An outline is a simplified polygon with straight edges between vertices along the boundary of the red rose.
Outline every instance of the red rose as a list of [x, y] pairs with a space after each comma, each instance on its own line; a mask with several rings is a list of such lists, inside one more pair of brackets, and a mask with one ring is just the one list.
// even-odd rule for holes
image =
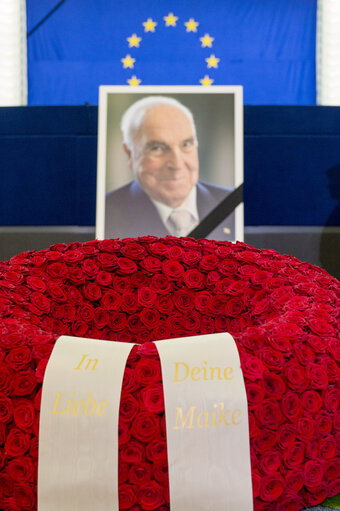
[[24, 455], [28, 451], [30, 444], [30, 435], [17, 428], [12, 428], [9, 432], [6, 440], [5, 447], [5, 452], [10, 456], [15, 457]]
[[107, 286], [111, 285], [112, 281], [112, 277], [110, 273], [109, 272], [100, 270], [97, 274], [96, 277], [96, 282], [101, 286]]
[[246, 389], [248, 401], [248, 406], [250, 410], [255, 410], [260, 407], [265, 395], [265, 391], [262, 384], [261, 385], [251, 382], [246, 385]]
[[322, 405], [321, 397], [320, 396], [317, 392], [312, 390], [305, 391], [302, 397], [302, 405], [304, 409], [305, 410], [313, 414], [316, 414], [320, 409]]
[[142, 462], [137, 464], [133, 464], [130, 469], [128, 475], [130, 483], [140, 486], [150, 481], [151, 480], [152, 472], [152, 466], [150, 463], [146, 462]]
[[265, 368], [261, 360], [255, 357], [250, 355], [246, 355], [245, 353], [240, 354], [241, 362], [241, 366], [244, 377], [252, 381], [255, 381], [262, 378], [265, 371]]
[[283, 413], [288, 419], [294, 423], [296, 422], [298, 418], [302, 415], [303, 407], [301, 402], [301, 398], [295, 393], [289, 390], [282, 398], [282, 402], [281, 409]]
[[306, 415], [304, 416], [299, 418], [297, 424], [297, 428], [298, 436], [301, 440], [306, 441], [311, 440], [313, 437], [315, 433], [315, 420], [312, 416]]
[[121, 274], [125, 275], [134, 273], [137, 270], [137, 266], [135, 262], [127, 258], [121, 257], [118, 260], [118, 267], [117, 271]]
[[268, 399], [263, 401], [260, 407], [255, 410], [255, 415], [259, 422], [262, 427], [277, 430], [279, 426], [282, 422], [283, 418], [278, 402], [275, 400], [270, 400]]
[[46, 270], [47, 272], [52, 278], [57, 279], [65, 279], [68, 275], [68, 268], [66, 264], [62, 262], [56, 262], [48, 265]]
[[86, 275], [87, 275], [91, 278], [95, 277], [98, 273], [99, 271], [99, 267], [97, 263], [92, 259], [84, 259], [81, 265], [82, 269]]
[[135, 490], [133, 486], [125, 483], [120, 486], [119, 487], [119, 509], [125, 510], [131, 508], [132, 505], [136, 503], [136, 499]]
[[192, 291], [185, 289], [180, 289], [173, 295], [173, 299], [175, 307], [181, 312], [184, 313], [194, 308], [194, 294]]
[[245, 309], [245, 305], [242, 299], [240, 298], [232, 298], [227, 301], [227, 302], [225, 306], [225, 314], [228, 316], [234, 317], [238, 317]]
[[196, 250], [186, 250], [182, 255], [181, 259], [186, 266], [190, 267], [194, 266], [200, 261], [201, 257], [202, 257], [200, 252]]
[[328, 385], [328, 377], [327, 372], [323, 366], [318, 364], [311, 364], [307, 367], [307, 371], [310, 381], [311, 387], [314, 389], [326, 389]]
[[144, 387], [141, 392], [141, 400], [145, 409], [151, 413], [161, 413], [164, 409], [164, 402], [163, 387], [160, 383], [155, 385]]
[[259, 494], [261, 482], [261, 477], [257, 470], [256, 469], [252, 469], [252, 474], [251, 472], [252, 480], [252, 485], [253, 499], [257, 499], [256, 498]]
[[140, 307], [136, 294], [132, 292], [125, 292], [122, 297], [121, 308], [123, 311], [129, 313], [127, 314], [132, 314], [136, 312]]
[[122, 393], [121, 398], [119, 417], [120, 420], [124, 422], [131, 422], [133, 419], [137, 414], [139, 410], [139, 405], [137, 400], [129, 393]]
[[69, 286], [67, 289], [67, 293], [68, 299], [73, 305], [77, 305], [82, 304], [84, 300], [83, 297], [82, 292], [81, 294], [80, 290], [73, 286]]
[[131, 438], [130, 430], [130, 426], [126, 423], [119, 421], [118, 431], [118, 435], [119, 447], [129, 442]]
[[324, 391], [323, 395], [322, 400], [327, 410], [334, 413], [335, 412], [340, 408], [340, 396], [339, 391], [337, 388], [333, 387], [329, 387]]
[[72, 250], [67, 250], [63, 255], [64, 262], [68, 264], [72, 264], [77, 262], [83, 259], [84, 256], [83, 255], [81, 251], [76, 249], [70, 249]]
[[320, 461], [312, 460], [308, 460], [304, 465], [303, 471], [304, 483], [309, 489], [313, 487], [317, 487], [321, 484], [323, 477], [323, 471], [324, 463]]
[[37, 380], [35, 374], [31, 369], [26, 371], [22, 371], [15, 374], [12, 379], [10, 386], [10, 391], [12, 396], [25, 396], [31, 394], [37, 386]]
[[305, 446], [303, 442], [295, 442], [295, 444], [286, 451], [284, 453], [284, 462], [287, 468], [291, 469], [295, 469], [302, 466], [305, 456]]
[[85, 323], [81, 321], [75, 321], [72, 326], [72, 334], [77, 337], [84, 337], [88, 330], [88, 325]]
[[197, 310], [202, 313], [205, 313], [207, 310], [207, 306], [209, 301], [212, 297], [212, 295], [207, 291], [201, 291], [194, 295], [194, 305]]
[[[85, 283], [86, 279], [86, 276], [82, 270], [78, 267], [74, 267], [69, 268], [69, 277], [68, 277], [71, 282], [78, 285], [81, 284]], [[57, 289], [59, 287], [61, 287], [57, 285]]]
[[141, 412], [136, 416], [134, 420], [131, 428], [131, 432], [135, 439], [144, 442], [148, 442], [157, 436], [160, 432], [160, 428], [159, 421], [158, 417], [153, 414], [145, 412]]
[[[53, 300], [59, 303], [63, 303], [66, 302], [68, 297], [63, 286], [63, 285], [50, 281], [49, 280], [47, 288], [48, 292], [52, 299]], [[71, 293], [72, 293], [71, 289], [69, 289], [69, 296], [71, 299]], [[83, 301], [82, 296], [78, 290], [77, 291], [81, 297], [81, 301]]]
[[154, 440], [147, 444], [146, 449], [146, 456], [152, 463], [157, 462], [166, 461], [167, 459], [167, 446], [166, 442], [163, 438], [159, 438]]
[[200, 321], [201, 317], [199, 313], [196, 311], [188, 311], [185, 316], [183, 320], [183, 326], [189, 335], [194, 335], [194, 334], [198, 335], [200, 331]]
[[20, 399], [14, 402], [14, 421], [17, 427], [27, 432], [32, 428], [34, 423], [35, 417], [35, 412], [33, 404], [27, 399]]
[[13, 413], [13, 407], [11, 399], [4, 394], [0, 392], [0, 423], [7, 423], [11, 422]]
[[193, 289], [202, 289], [204, 286], [204, 276], [199, 270], [195, 269], [190, 269], [185, 272], [184, 277], [184, 281], [188, 288]]
[[292, 360], [285, 365], [284, 373], [287, 380], [288, 386], [296, 391], [300, 392], [305, 390], [308, 388], [309, 382], [305, 369], [301, 366], [296, 362], [296, 361]]
[[[0, 422], [0, 445], [4, 444], [7, 436], [7, 427], [5, 423], [1, 421]], [[1, 462], [0, 464], [1, 466]]]
[[303, 486], [304, 482], [303, 477], [303, 471], [301, 470], [291, 470], [289, 471], [288, 471], [285, 477], [286, 486], [288, 491], [294, 493], [294, 494], [299, 492]]
[[120, 462], [119, 461], [118, 470], [118, 485], [120, 486], [128, 480], [129, 472], [130, 467], [128, 463]]
[[124, 328], [126, 328], [127, 321], [126, 316], [126, 314], [124, 313], [113, 311], [114, 312], [110, 312], [109, 325], [109, 326], [114, 332], [124, 330]]
[[155, 302], [157, 297], [156, 293], [152, 288], [144, 286], [139, 289], [138, 290], [138, 301], [141, 306], [146, 307], [151, 307], [153, 306]]
[[164, 499], [163, 489], [158, 483], [154, 481], [150, 481], [150, 482], [144, 485], [138, 489], [137, 495], [137, 499], [139, 503], [145, 511], [151, 511], [156, 509], [165, 503], [165, 497]]
[[84, 322], [88, 323], [93, 320], [95, 310], [94, 306], [90, 303], [85, 303], [78, 308], [77, 313], [77, 317]]
[[7, 466], [7, 472], [10, 477], [17, 483], [23, 483], [32, 481], [35, 475], [35, 466], [33, 462], [32, 458], [26, 456], [24, 457], [17, 457], [9, 462]]
[[199, 266], [202, 270], [206, 271], [210, 271], [216, 268], [219, 262], [219, 261], [218, 257], [214, 254], [206, 254], [208, 255], [204, 255], [200, 261]]
[[316, 419], [316, 430], [318, 434], [318, 435], [325, 436], [329, 434], [332, 430], [332, 415], [327, 413], [321, 413]]
[[224, 295], [215, 295], [208, 301], [207, 306], [207, 311], [211, 314], [213, 314], [217, 316], [221, 314], [224, 314], [225, 310], [225, 307], [227, 299]]
[[141, 443], [134, 440], [131, 440], [129, 443], [125, 444], [120, 448], [120, 452], [119, 454], [120, 458], [123, 462], [130, 463], [140, 463], [145, 457], [145, 451], [144, 447]]
[[169, 482], [168, 466], [168, 462], [158, 462], [153, 465], [153, 475], [154, 479], [164, 486], [168, 486]]
[[142, 358], [136, 365], [135, 370], [135, 376], [136, 380], [139, 384], [143, 386], [155, 383], [161, 381], [161, 371], [160, 364], [157, 360], [149, 359]]
[[83, 286], [83, 294], [85, 298], [91, 301], [96, 301], [100, 299], [102, 295], [102, 293], [101, 288], [95, 283], [89, 282]]
[[48, 313], [50, 310], [50, 305], [51, 305], [50, 301], [46, 296], [41, 293], [37, 292], [35, 292], [31, 294], [31, 304], [42, 313]]
[[281, 467], [282, 459], [281, 454], [275, 451], [271, 451], [269, 452], [265, 452], [261, 457], [259, 465], [259, 468], [262, 473], [269, 475], [276, 473], [279, 469], [280, 465]]
[[254, 438], [254, 442], [253, 444], [255, 449], [257, 453], [262, 453], [269, 450], [272, 450], [276, 443], [278, 439], [278, 434], [276, 431], [268, 430], [260, 430], [259, 434]]
[[277, 475], [275, 476], [264, 476], [261, 481], [260, 492], [260, 498], [266, 502], [273, 502], [277, 500], [284, 490], [285, 484], [284, 480], [281, 476]]
[[149, 308], [145, 308], [141, 311], [140, 316], [140, 318], [142, 322], [146, 327], [151, 329], [155, 328], [159, 324], [160, 318], [159, 312], [157, 310]]
[[36, 495], [30, 485], [26, 483], [16, 484], [14, 492], [13, 499], [16, 505], [18, 506], [19, 510], [23, 509], [27, 510], [32, 509], [35, 504], [36, 499]]
[[265, 373], [263, 379], [263, 386], [267, 394], [268, 394], [273, 398], [280, 399], [286, 391], [286, 386], [282, 378], [274, 373]]
[[162, 313], [165, 314], [169, 314], [173, 311], [174, 307], [174, 303], [172, 295], [169, 295], [165, 294], [158, 297], [155, 305], [158, 310]]
[[28, 287], [29, 287], [35, 291], [43, 293], [46, 291], [46, 283], [41, 278], [32, 276], [28, 276], [26, 279], [26, 283]]
[[151, 273], [157, 273], [161, 271], [162, 267], [160, 260], [156, 258], [151, 256], [146, 256], [141, 262], [141, 266], [147, 271]]
[[320, 440], [320, 452], [322, 459], [327, 460], [329, 460], [336, 457], [337, 453], [337, 445], [335, 440], [333, 436], [330, 435], [325, 437]]
[[99, 253], [98, 256], [98, 262], [101, 267], [105, 269], [112, 269], [112, 270], [117, 268], [119, 264], [119, 259], [115, 254], [105, 253]]
[[139, 243], [132, 241], [133, 242], [128, 242], [124, 244], [121, 248], [120, 252], [126, 257], [129, 258], [136, 260], [140, 260], [144, 259], [146, 252], [143, 246]]
[[110, 290], [106, 291], [101, 300], [101, 303], [104, 309], [111, 311], [112, 310], [119, 310], [121, 306], [122, 299], [121, 295], [114, 291]]
[[331, 316], [328, 318], [319, 317], [316, 319], [310, 319], [309, 322], [309, 326], [313, 333], [314, 333], [321, 336], [332, 336], [336, 335], [336, 331], [335, 329], [331, 324]]
[[173, 260], [167, 260], [163, 262], [162, 267], [163, 272], [170, 280], [174, 280], [178, 281], [183, 275], [184, 273], [184, 269], [182, 265], [177, 261]]
[[109, 313], [109, 312], [104, 309], [100, 307], [97, 307], [95, 311], [94, 318], [94, 323], [97, 328], [101, 330], [108, 324], [110, 318]]
[[280, 428], [279, 433], [278, 444], [281, 449], [285, 451], [286, 450], [292, 447], [295, 443], [297, 436], [297, 431], [295, 426], [291, 424], [283, 424]]

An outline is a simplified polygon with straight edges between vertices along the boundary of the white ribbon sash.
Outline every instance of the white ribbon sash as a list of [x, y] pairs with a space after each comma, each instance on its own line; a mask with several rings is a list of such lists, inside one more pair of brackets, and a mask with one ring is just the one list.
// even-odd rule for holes
[[231, 335], [226, 333], [219, 333], [185, 338], [165, 340], [156, 343], [161, 361], [165, 401], [171, 511], [249, 511], [253, 509], [248, 422], [247, 400], [237, 347]]
[[62, 336], [57, 341], [47, 366], [43, 385], [40, 420], [38, 478], [38, 511], [118, 511], [118, 417], [123, 376], [127, 358], [134, 344], [121, 343]]

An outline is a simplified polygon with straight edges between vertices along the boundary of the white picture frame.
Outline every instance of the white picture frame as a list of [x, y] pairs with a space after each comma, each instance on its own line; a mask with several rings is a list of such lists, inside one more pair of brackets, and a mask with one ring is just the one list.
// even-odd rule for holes
[[[105, 227], [106, 201], [107, 194], [130, 183], [134, 178], [128, 165], [128, 159], [123, 149], [123, 142], [120, 126], [121, 117], [127, 108], [136, 101], [146, 96], [167, 96], [178, 100], [192, 111], [196, 127], [200, 168], [199, 180], [230, 189], [235, 189], [242, 185], [244, 177], [243, 164], [243, 86], [214, 86], [210, 87], [194, 86], [110, 86], [106, 85], [99, 87], [98, 127], [97, 180], [96, 209], [96, 238], [117, 237], [112, 231], [108, 237]], [[234, 237], [231, 241], [244, 241], [244, 207], [242, 202], [234, 210]], [[133, 208], [133, 203], [128, 203], [125, 208]], [[211, 239], [224, 239], [216, 235]], [[147, 232], [140, 232], [141, 237]], [[153, 231], [147, 234], [154, 235]]]

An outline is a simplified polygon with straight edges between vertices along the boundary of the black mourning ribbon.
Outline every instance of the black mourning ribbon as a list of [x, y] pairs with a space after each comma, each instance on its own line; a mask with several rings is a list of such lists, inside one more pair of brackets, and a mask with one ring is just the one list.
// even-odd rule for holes
[[209, 234], [228, 216], [229, 216], [240, 203], [243, 202], [243, 184], [238, 187], [221, 202], [191, 231], [188, 235], [189, 237], [193, 237], [196, 239], [205, 238]]

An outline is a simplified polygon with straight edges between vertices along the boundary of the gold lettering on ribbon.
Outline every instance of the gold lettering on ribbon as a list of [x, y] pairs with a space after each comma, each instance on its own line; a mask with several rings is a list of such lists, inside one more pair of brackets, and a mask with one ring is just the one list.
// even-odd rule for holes
[[213, 366], [208, 367], [206, 360], [201, 367], [197, 366], [191, 368], [187, 363], [183, 362], [174, 362], [175, 369], [173, 382], [183, 382], [188, 379], [190, 379], [193, 381], [198, 381], [202, 380], [209, 381], [217, 380], [221, 381], [233, 379], [234, 375], [233, 372], [233, 368], [229, 366], [223, 368], [218, 366], [212, 367]]
[[[191, 429], [195, 427], [202, 428], [206, 428], [220, 426], [232, 426], [230, 425], [238, 426], [241, 422], [242, 411], [239, 409], [232, 410], [224, 409], [224, 402], [214, 403], [213, 406], [214, 410], [200, 412], [196, 416], [197, 406], [191, 406], [188, 410], [186, 414], [183, 411], [182, 407], [176, 407], [176, 417], [175, 426], [173, 426], [174, 431], [182, 428]], [[218, 418], [216, 417], [219, 411]]]
[[[95, 370], [98, 363], [98, 359], [94, 358], [96, 359], [88, 359], [87, 361], [87, 365], [85, 366], [85, 370], [88, 370], [90, 367], [92, 362], [92, 370]], [[88, 356], [87, 354], [83, 354], [81, 359], [77, 367], [75, 367], [75, 370], [80, 370], [83, 363]]]
[[95, 414], [95, 413], [99, 416], [103, 416], [106, 414], [106, 410], [109, 404], [107, 400], [102, 400], [98, 405], [96, 400], [92, 398], [92, 392], [89, 392], [86, 403], [86, 405], [84, 399], [80, 399], [73, 401], [74, 395], [73, 391], [66, 403], [63, 393], [57, 393], [55, 404], [52, 413], [54, 415], [74, 415], [78, 416], [82, 414], [86, 416], [91, 416]]

